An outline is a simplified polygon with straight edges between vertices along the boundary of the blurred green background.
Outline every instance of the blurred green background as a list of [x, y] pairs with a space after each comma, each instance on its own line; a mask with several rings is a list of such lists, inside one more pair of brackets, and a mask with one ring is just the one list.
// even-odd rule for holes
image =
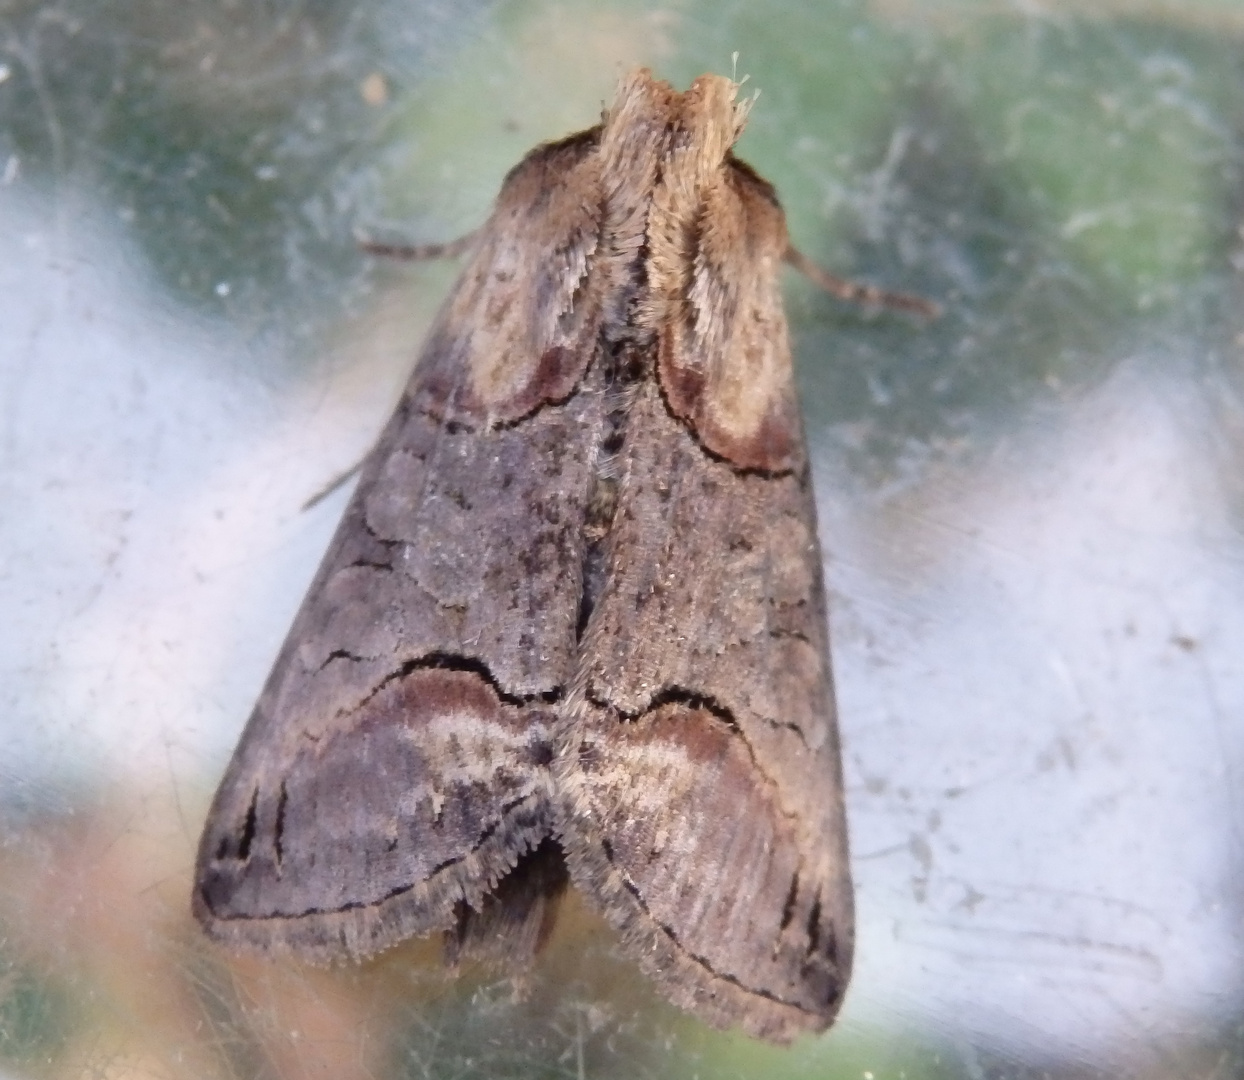
[[[1228, 1077], [1244, 1075], [1244, 324], [1241, 314], [1244, 6], [1227, 2], [1063, 4], [888, 2], [467, 3], [198, 0], [0, 0], [0, 774], [0, 1077], [760, 1077], [785, 1078]], [[935, 324], [840, 305], [791, 273], [786, 286], [827, 555], [860, 919], [857, 976], [833, 1031], [784, 1051], [704, 1028], [659, 1000], [591, 914], [573, 905], [538, 969], [519, 988], [478, 971], [448, 981], [431, 944], [415, 943], [366, 966], [326, 972], [224, 955], [203, 940], [187, 914], [192, 854], [208, 798], [343, 505], [344, 491], [307, 513], [301, 503], [362, 456], [394, 402], [455, 267], [379, 265], [358, 252], [356, 233], [415, 241], [450, 240], [482, 222], [504, 174], [533, 144], [593, 124], [621, 71], [643, 63], [681, 87], [702, 71], [737, 72], [761, 93], [737, 152], [778, 187], [797, 246], [837, 272], [937, 299], [946, 312]]]

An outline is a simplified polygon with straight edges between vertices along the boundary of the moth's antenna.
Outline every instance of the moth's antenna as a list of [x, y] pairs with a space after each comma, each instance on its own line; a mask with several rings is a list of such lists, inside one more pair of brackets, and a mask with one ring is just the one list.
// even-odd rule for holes
[[886, 308], [911, 313], [929, 319], [939, 318], [942, 313], [942, 307], [935, 302], [915, 295], [885, 290], [872, 285], [856, 282], [831, 273], [789, 244], [785, 254], [785, 261], [794, 268], [808, 277], [813, 284], [838, 299], [868, 307]]
[[356, 231], [354, 235], [357, 246], [365, 254], [408, 261], [421, 261], [457, 257], [465, 253], [479, 236], [482, 230], [476, 229], [452, 241], [419, 245], [376, 242], [363, 232]]

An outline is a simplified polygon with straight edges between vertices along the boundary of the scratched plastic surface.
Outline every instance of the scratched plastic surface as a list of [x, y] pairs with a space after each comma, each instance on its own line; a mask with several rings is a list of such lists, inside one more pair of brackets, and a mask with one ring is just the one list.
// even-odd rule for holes
[[[853, 1077], [1172, 1077], [1207, 1080], [1244, 1075], [1244, 264], [1242, 8], [1210, 3], [1013, 7], [969, 3], [600, 5], [34, 0], [0, 5], [0, 1004], [0, 1077]], [[947, 312], [937, 324], [842, 307], [791, 275], [787, 288], [826, 550], [859, 914], [856, 976], [835, 1029], [784, 1051], [705, 1029], [660, 1001], [590, 914], [572, 905], [541, 963], [520, 986], [475, 971], [448, 982], [429, 943], [407, 946], [368, 966], [327, 971], [224, 955], [204, 941], [187, 914], [193, 848], [210, 793], [344, 503], [344, 490], [305, 512], [303, 502], [361, 456], [391, 407], [453, 268], [375, 266], [356, 251], [355, 229], [415, 240], [444, 240], [478, 225], [504, 172], [533, 143], [592, 123], [619, 70], [642, 61], [683, 86], [703, 69], [729, 73], [733, 51], [760, 96], [740, 153], [778, 186], [800, 247], [836, 270], [939, 299]]]

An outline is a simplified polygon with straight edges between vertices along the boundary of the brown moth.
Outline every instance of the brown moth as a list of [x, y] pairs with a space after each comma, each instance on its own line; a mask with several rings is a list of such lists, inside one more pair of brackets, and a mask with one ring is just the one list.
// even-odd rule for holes
[[212, 937], [229, 945], [288, 950], [317, 961], [370, 955], [411, 935], [446, 932], [450, 958], [469, 952], [520, 964], [540, 946], [567, 880], [618, 930], [623, 946], [671, 1000], [709, 1022], [780, 1042], [830, 1025], [847, 985], [853, 953], [853, 903], [816, 515], [778, 280], [783, 260], [797, 262], [773, 188], [730, 152], [747, 115], [730, 79], [704, 75], [682, 94], [640, 70], [625, 77], [599, 126], [533, 150], [508, 176], [390, 422], [364, 464], [356, 492], [278, 658], [212, 805], [199, 849], [193, 911]]

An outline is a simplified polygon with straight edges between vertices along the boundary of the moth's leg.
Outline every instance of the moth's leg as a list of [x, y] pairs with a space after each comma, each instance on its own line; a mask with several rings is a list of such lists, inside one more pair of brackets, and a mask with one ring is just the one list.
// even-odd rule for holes
[[304, 502], [300, 508], [302, 512], [309, 511], [355, 477], [360, 471], [365, 461], [365, 457], [355, 462], [351, 467], [334, 477]]
[[829, 272], [792, 246], [788, 246], [785, 255], [785, 261], [794, 268], [805, 275], [816, 285], [831, 295], [846, 302], [910, 312], [928, 318], [938, 318], [942, 308], [936, 303], [914, 295], [889, 291], [840, 277]]
[[356, 237], [360, 250], [367, 254], [406, 261], [421, 261], [445, 258], [454, 258], [466, 252], [479, 236], [481, 231], [477, 229], [450, 242], [415, 245], [396, 244], [376, 242], [361, 236]]

